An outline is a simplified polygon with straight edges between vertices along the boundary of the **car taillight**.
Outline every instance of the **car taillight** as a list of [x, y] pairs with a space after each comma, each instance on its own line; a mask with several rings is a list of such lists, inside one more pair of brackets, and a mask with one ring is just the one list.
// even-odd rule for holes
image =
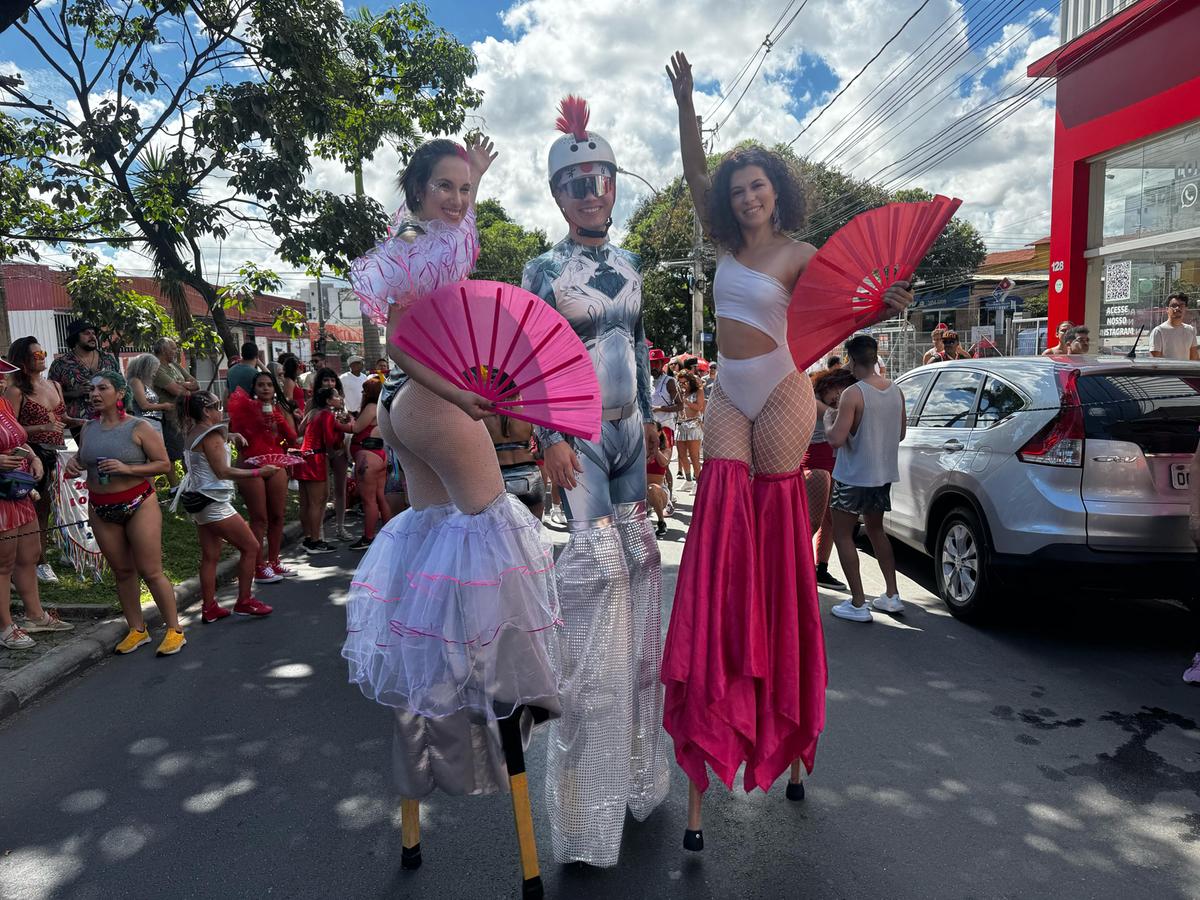
[[1077, 387], [1078, 370], [1058, 372], [1061, 391], [1060, 410], [1053, 419], [1018, 450], [1018, 456], [1023, 462], [1054, 466], [1077, 467], [1082, 466], [1084, 447], [1084, 420]]

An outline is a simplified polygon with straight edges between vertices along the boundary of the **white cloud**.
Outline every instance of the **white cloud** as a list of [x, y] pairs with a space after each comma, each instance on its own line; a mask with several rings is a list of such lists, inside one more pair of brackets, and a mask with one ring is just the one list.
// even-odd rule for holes
[[[472, 83], [484, 92], [484, 103], [467, 125], [480, 125], [494, 138], [501, 155], [486, 177], [480, 196], [497, 198], [524, 226], [544, 228], [553, 241], [565, 233], [565, 225], [547, 190], [546, 151], [557, 135], [553, 125], [560, 97], [577, 92], [591, 101], [591, 127], [611, 140], [622, 166], [663, 187], [681, 172], [675, 106], [663, 68], [674, 50], [685, 49], [695, 66], [698, 111], [704, 112], [719, 99], [712, 85], [726, 86], [777, 20], [784, 5], [780, 0], [688, 0], [614, 0], [586, 12], [575, 0], [517, 0], [502, 16], [498, 33], [472, 45], [480, 67]], [[878, 101], [936, 67], [936, 60], [964, 53], [963, 6], [956, 0], [933, 0], [896, 41], [794, 146], [822, 160], [848, 135], [852, 139], [836, 163], [862, 178], [934, 142], [957, 118], [994, 100], [997, 86], [1010, 82], [1009, 91], [1031, 84], [1025, 75], [1026, 64], [1055, 48], [1057, 16], [1046, 13], [1037, 28], [1023, 31], [1032, 18], [1008, 24], [984, 46], [977, 46], [921, 91], [891, 103], [893, 116], [871, 125], [860, 105], [874, 92]], [[898, 6], [887, 0], [811, 0], [766, 59], [759, 76], [715, 138], [718, 152], [750, 137], [771, 143], [790, 141], [900, 25], [917, 0]], [[999, 248], [1029, 236], [1047, 233], [1053, 133], [1052, 89], [951, 158], [907, 181], [912, 185], [965, 198], [962, 212]], [[308, 279], [272, 256], [272, 235], [236, 228], [220, 250], [213, 240], [203, 246], [209, 278], [251, 259], [285, 273], [285, 293], [294, 294]], [[364, 169], [365, 190], [390, 210], [398, 204], [396, 151], [383, 147]], [[308, 185], [342, 193], [353, 192], [353, 179], [338, 163], [314, 159]], [[615, 217], [618, 234], [646, 188], [636, 180], [621, 177]], [[821, 67], [831, 70], [838, 84], [820, 96], [805, 93], [806, 71]], [[149, 262], [131, 250], [119, 250], [110, 255], [125, 272], [148, 272]], [[939, 45], [899, 75], [889, 74], [945, 25]], [[732, 97], [716, 119], [730, 112]], [[853, 112], [845, 128], [831, 133]]]
[[[568, 92], [580, 93], [592, 103], [592, 127], [612, 141], [621, 165], [662, 186], [680, 173], [675, 105], [663, 69], [672, 51], [684, 48], [693, 62], [697, 84], [728, 83], [777, 19], [782, 6], [777, 0], [752, 0], [738, 4], [709, 0], [683, 5], [665, 0], [621, 0], [587, 16], [570, 0], [522, 0], [501, 16], [508, 32], [473, 44], [480, 66], [474, 82], [486, 95], [479, 114], [502, 154], [482, 185], [482, 196], [496, 196], [521, 223], [546, 229], [553, 239], [566, 229], [546, 187], [545, 152], [557, 133], [552, 129], [557, 101]], [[808, 118], [860, 69], [908, 13], [885, 0], [812, 0], [768, 57], [758, 78], [716, 138], [717, 151], [752, 137], [768, 143], [792, 140], [802, 127], [793, 110]], [[1048, 210], [1053, 130], [1052, 91], [1014, 114], [982, 139], [911, 183], [938, 192], [954, 192], [965, 199], [962, 213], [989, 235]], [[1024, 65], [1055, 46], [1053, 37], [1033, 42], [1031, 32], [1017, 36], [1026, 21], [1007, 25], [989, 47], [977, 47], [879, 127], [861, 128], [862, 112], [815, 156], [820, 158], [856, 128], [850, 171], [864, 177], [929, 142], [957, 117], [994, 98], [978, 79], [966, 82], [970, 92], [961, 97], [958, 82], [1009, 38], [1004, 53], [988, 65], [990, 85], [1019, 76], [1015, 86], [1025, 85]], [[932, 2], [896, 41], [795, 146], [803, 154], [878, 87], [897, 64], [945, 24], [937, 56], [964, 51], [962, 7], [952, 0]], [[816, 57], [839, 78], [839, 87], [807, 104], [792, 94], [797, 76]], [[368, 181], [382, 189], [372, 195], [389, 205], [396, 201], [394, 157], [381, 157], [369, 169]], [[645, 188], [638, 181], [622, 179], [614, 217], [620, 229]], [[932, 68], [932, 52], [893, 80], [898, 84]], [[715, 93], [697, 93], [697, 109], [703, 112], [717, 99]], [[955, 87], [916, 119], [918, 112], [947, 84]], [[1047, 16], [1036, 33], [1054, 32], [1054, 16]], [[1048, 215], [1019, 230], [1048, 228]], [[893, 88], [889, 83], [877, 96], [882, 100]], [[896, 132], [911, 122], [915, 126], [899, 137]]]

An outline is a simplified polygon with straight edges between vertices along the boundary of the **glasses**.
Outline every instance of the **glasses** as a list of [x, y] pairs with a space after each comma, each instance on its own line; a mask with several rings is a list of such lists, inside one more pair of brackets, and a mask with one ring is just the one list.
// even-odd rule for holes
[[590, 194], [597, 198], [605, 196], [613, 190], [614, 180], [612, 176], [601, 174], [573, 178], [564, 185], [564, 191], [573, 200], [583, 200]]
[[47, 353], [41, 349], [36, 351], [32, 351], [31, 355], [34, 359], [39, 360], [43, 360], [47, 357]]

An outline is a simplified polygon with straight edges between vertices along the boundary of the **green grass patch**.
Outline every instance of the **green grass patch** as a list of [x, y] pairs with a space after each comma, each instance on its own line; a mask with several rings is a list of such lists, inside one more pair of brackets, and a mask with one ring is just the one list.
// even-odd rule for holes
[[[47, 558], [58, 576], [59, 583], [43, 583], [38, 587], [43, 606], [54, 607], [60, 604], [90, 604], [109, 607], [119, 612], [115, 581], [110, 571], [106, 571], [101, 581], [86, 580], [79, 577], [69, 562], [60, 556], [57, 546], [51, 543], [47, 549]], [[166, 490], [160, 490], [158, 494], [163, 516], [162, 540], [163, 544], [163, 565], [165, 574], [176, 585], [198, 574], [201, 554], [196, 527], [181, 507], [173, 514], [168, 507]], [[285, 520], [290, 522], [298, 519], [298, 499], [296, 494], [289, 492]], [[233, 503], [244, 517], [245, 507], [239, 494]], [[150, 602], [152, 598], [143, 583], [141, 597], [143, 602]], [[223, 559], [232, 554], [233, 550], [226, 545], [222, 554]]]

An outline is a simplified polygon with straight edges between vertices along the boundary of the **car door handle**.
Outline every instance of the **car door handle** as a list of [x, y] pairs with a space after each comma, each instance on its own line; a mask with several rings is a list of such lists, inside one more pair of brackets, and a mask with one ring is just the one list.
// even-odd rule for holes
[[957, 439], [949, 439], [942, 446], [944, 451], [953, 452], [957, 452], [964, 449], [964, 445]]

